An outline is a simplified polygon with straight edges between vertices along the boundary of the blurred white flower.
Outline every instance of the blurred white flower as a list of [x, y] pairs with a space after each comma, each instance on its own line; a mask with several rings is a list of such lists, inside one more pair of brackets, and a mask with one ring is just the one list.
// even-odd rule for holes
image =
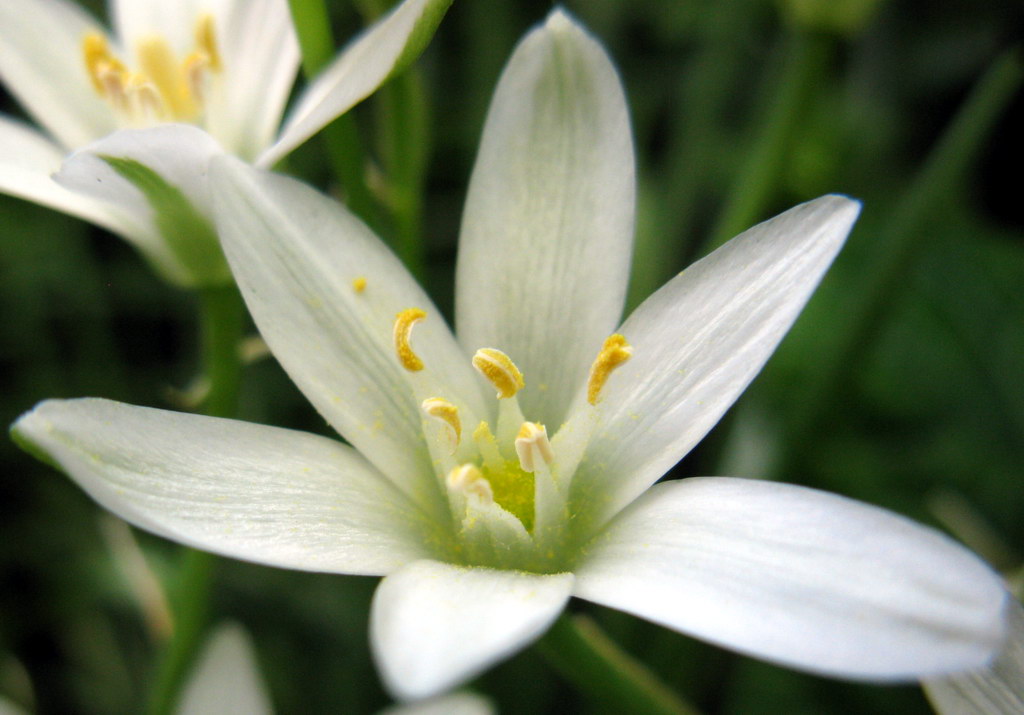
[[[211, 230], [196, 224], [210, 218], [205, 177], [209, 157], [222, 151], [268, 167], [368, 95], [393, 74], [406, 66], [423, 48], [451, 0], [406, 0], [345, 48], [304, 91], [278, 131], [300, 59], [287, 0], [110, 0], [114, 34], [110, 34], [70, 0], [5, 0], [0, 5], [0, 79], [41, 127], [42, 131], [0, 114], [0, 190], [89, 220], [125, 237], [139, 248], [169, 280], [186, 285], [209, 284], [231, 280]], [[83, 149], [53, 180], [67, 154]], [[122, 163], [112, 168], [102, 157], [117, 157]]]
[[400, 699], [430, 697], [470, 677], [541, 636], [572, 595], [625, 611], [747, 654], [815, 673], [871, 681], [910, 680], [982, 666], [997, 651], [1004, 634], [1004, 591], [997, 576], [968, 551], [940, 533], [883, 510], [806, 488], [735, 478], [696, 478], [653, 485], [705, 435], [757, 374], [802, 308], [848, 234], [860, 207], [848, 199], [832, 195], [798, 206], [744, 233], [671, 280], [620, 325], [631, 250], [634, 213], [634, 160], [626, 105], [617, 75], [601, 46], [558, 10], [521, 42], [505, 71], [490, 109], [463, 219], [456, 289], [457, 341], [428, 297], [382, 243], [344, 208], [301, 184], [224, 157], [213, 162], [210, 181], [226, 255], [263, 337], [281, 364], [329, 423], [351, 444], [282, 429], [90, 400], [45, 402], [19, 420], [13, 432], [23, 445], [65, 470], [101, 504], [143, 528], [193, 546], [270, 565], [336, 573], [384, 575], [372, 607], [371, 641], [384, 681]]

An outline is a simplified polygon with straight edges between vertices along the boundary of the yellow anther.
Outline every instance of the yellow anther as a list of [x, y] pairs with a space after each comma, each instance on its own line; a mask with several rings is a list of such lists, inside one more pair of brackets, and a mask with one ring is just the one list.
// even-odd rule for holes
[[472, 365], [493, 384], [497, 391], [497, 395], [499, 399], [512, 397], [525, 386], [522, 374], [508, 356], [499, 350], [491, 348], [480, 348], [472, 358]]
[[221, 58], [218, 50], [213, 16], [209, 13], [204, 13], [197, 19], [194, 38], [196, 46], [206, 57], [210, 69], [215, 72], [219, 72], [222, 68]]
[[554, 454], [544, 425], [538, 423], [524, 422], [521, 427], [515, 440], [515, 448], [522, 469], [526, 472], [535, 472], [540, 466], [538, 458], [546, 465], [550, 465], [554, 459]]
[[445, 423], [450, 429], [450, 433], [452, 437], [452, 452], [453, 454], [458, 445], [461, 438], [461, 424], [458, 415], [458, 410], [456, 406], [450, 402], [441, 398], [428, 398], [421, 403], [421, 407], [425, 413], [429, 416]]
[[193, 119], [198, 112], [198, 108], [191, 93], [184, 66], [180, 65], [174, 52], [167, 41], [162, 37], [154, 35], [142, 38], [137, 44], [137, 51], [141, 72], [155, 85], [174, 119]]
[[587, 398], [590, 405], [596, 405], [600, 397], [600, 392], [613, 370], [632, 357], [632, 348], [621, 334], [613, 334], [606, 339], [597, 357], [591, 367], [587, 388], [588, 392]]
[[395, 319], [393, 332], [395, 349], [401, 364], [407, 370], [413, 372], [422, 370], [424, 365], [421, 359], [415, 354], [410, 344], [410, 337], [413, 325], [426, 317], [426, 312], [418, 308], [408, 308], [397, 314]]
[[106, 38], [102, 34], [95, 32], [89, 32], [83, 39], [82, 47], [84, 64], [91, 81], [96, 91], [102, 95], [106, 96], [106, 83], [103, 77], [112, 71], [119, 74], [125, 71], [124, 67], [110, 52]]
[[367, 279], [361, 276], [356, 278], [352, 282], [352, 287], [355, 293], [363, 293], [367, 286]]
[[468, 496], [475, 495], [487, 504], [493, 503], [493, 491], [489, 482], [475, 465], [468, 463], [452, 469], [447, 478], [448, 488]]

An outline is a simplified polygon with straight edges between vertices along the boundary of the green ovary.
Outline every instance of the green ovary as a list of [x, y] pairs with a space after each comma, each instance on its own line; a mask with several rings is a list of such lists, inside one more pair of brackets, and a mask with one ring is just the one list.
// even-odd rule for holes
[[524, 472], [516, 461], [506, 460], [502, 469], [494, 470], [484, 467], [483, 473], [492, 488], [494, 500], [498, 505], [518, 518], [528, 532], [532, 532], [534, 523], [535, 499], [534, 477], [532, 473]]

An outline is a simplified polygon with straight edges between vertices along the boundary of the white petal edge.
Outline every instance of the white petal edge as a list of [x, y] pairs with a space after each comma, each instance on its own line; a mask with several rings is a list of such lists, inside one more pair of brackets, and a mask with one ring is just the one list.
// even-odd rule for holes
[[[585, 511], [599, 523], [629, 503], [673, 466], [713, 427], [761, 369], [804, 306], [843, 243], [859, 212], [859, 203], [840, 196], [826, 196], [798, 206], [747, 231], [681, 273], [644, 302], [618, 330], [633, 345], [633, 357], [610, 376], [596, 407], [599, 423], [572, 484], [574, 510]], [[580, 398], [572, 420], [590, 420], [593, 408]]]
[[214, 86], [207, 101], [204, 125], [228, 152], [251, 162], [271, 143], [280, 123], [286, 102], [299, 65], [299, 48], [287, 0], [230, 0], [217, 7], [216, 23], [218, 42], [224, 68], [222, 74], [214, 77]]
[[494, 704], [487, 698], [475, 693], [465, 692], [458, 692], [419, 702], [392, 706], [380, 711], [378, 715], [497, 715], [497, 710]]
[[80, 149], [67, 158], [53, 179], [67, 188], [118, 207], [141, 223], [153, 223], [152, 209], [138, 188], [118, 174], [100, 157], [107, 156], [132, 159], [146, 166], [161, 176], [165, 181], [179, 189], [200, 213], [212, 221], [213, 209], [207, 184], [208, 166], [211, 158], [224, 153], [217, 141], [204, 131], [192, 125], [168, 124], [144, 129], [122, 129]]
[[569, 597], [573, 581], [572, 574], [544, 575], [461, 566], [425, 560], [412, 563], [386, 577], [377, 588], [372, 605], [370, 629], [372, 650], [385, 684], [398, 699], [417, 699], [433, 696], [466, 680], [524, 647], [542, 635], [562, 610]]
[[622, 513], [585, 549], [573, 595], [621, 610], [757, 658], [826, 676], [877, 681], [911, 680], [984, 666], [999, 648], [1006, 631], [1004, 611], [1008, 597], [998, 576], [966, 549], [940, 533], [885, 510], [812, 489], [777, 483], [729, 478], [696, 478], [657, 485]]
[[1019, 603], [1011, 603], [1009, 610], [1009, 636], [1001, 651], [992, 664], [985, 668], [941, 679], [927, 680], [923, 684], [926, 693], [935, 710], [942, 715], [973, 715], [980, 712], [989, 715], [1018, 715], [1024, 711], [1024, 610]]
[[562, 10], [553, 11], [545, 23], [523, 38], [505, 69], [491, 105], [470, 184], [461, 230], [457, 271], [457, 335], [468, 352], [487, 346], [505, 351], [522, 371], [527, 385], [518, 395], [526, 418], [553, 426], [560, 425], [604, 339], [613, 331], [621, 315], [629, 271], [635, 208], [634, 156], [626, 102], [617, 73], [602, 46]]
[[257, 663], [254, 647], [250, 635], [239, 625], [231, 622], [218, 625], [213, 631], [195, 662], [181, 695], [176, 711], [177, 715], [272, 715], [273, 708]]
[[387, 15], [373, 24], [344, 48], [339, 54], [313, 81], [302, 94], [291, 112], [276, 142], [257, 159], [257, 165], [263, 167], [271, 166], [306, 140], [335, 118], [346, 112], [373, 92], [389, 77], [404, 53], [420, 21], [433, 5], [447, 4], [446, 0], [405, 0]]
[[[467, 425], [467, 414], [484, 415], [483, 397], [469, 358], [462, 353], [440, 313], [395, 256], [360, 221], [339, 204], [298, 181], [249, 167], [227, 156], [213, 162], [211, 183], [217, 206], [217, 223], [225, 253], [260, 332], [288, 374], [325, 418], [369, 460], [421, 503], [431, 503], [448, 514], [424, 439], [421, 400], [439, 395], [456, 404]], [[396, 314], [409, 308], [422, 308], [428, 315], [412, 332], [412, 346], [426, 365], [421, 372], [409, 373], [401, 367], [392, 339]], [[413, 387], [418, 379], [442, 385], [443, 393], [417, 395]]]
[[63, 150], [36, 130], [16, 120], [0, 115], [0, 191], [80, 218], [122, 235], [145, 250], [155, 249], [158, 241], [140, 225], [108, 205], [67, 189], [54, 181], [52, 175], [58, 171], [65, 156]]
[[75, 4], [61, 0], [3, 0], [0, 5], [0, 79], [38, 123], [45, 127], [67, 150], [90, 142], [115, 128], [114, 115], [94, 89], [86, 71], [82, 53], [82, 41], [86, 34], [93, 31], [105, 34], [97, 22]]
[[63, 470], [98, 503], [136, 526], [189, 546], [256, 563], [308, 571], [381, 575], [426, 554], [423, 515], [347, 445], [319, 436], [255, 424], [128, 405], [100, 399], [47, 400], [15, 422], [12, 433], [28, 449]]
[[0, 696], [0, 715], [29, 715], [29, 712], [5, 697]]
[[[111, 211], [139, 227], [137, 242], [165, 278], [179, 284], [189, 286], [199, 283], [222, 283], [231, 279], [217, 246], [194, 246], [192, 252], [210, 259], [193, 266], [177, 255], [159, 228], [153, 208], [140, 189], [116, 172], [102, 157], [106, 156], [134, 160], [155, 172], [167, 183], [179, 190], [195, 211], [213, 226], [213, 210], [207, 183], [209, 161], [212, 157], [223, 153], [223, 149], [208, 133], [192, 125], [167, 124], [145, 129], [125, 129], [117, 131], [80, 149], [67, 158], [53, 178], [57, 183], [79, 194], [98, 200]], [[201, 236], [179, 235], [178, 241], [203, 240]]]

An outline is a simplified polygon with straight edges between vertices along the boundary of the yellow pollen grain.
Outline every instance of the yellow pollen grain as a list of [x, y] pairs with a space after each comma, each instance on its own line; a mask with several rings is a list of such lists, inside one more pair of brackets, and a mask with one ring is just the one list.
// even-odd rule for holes
[[480, 348], [472, 358], [472, 365], [497, 388], [497, 398], [502, 399], [512, 397], [525, 386], [524, 380], [520, 371], [508, 356], [499, 350], [491, 348]]
[[205, 55], [211, 70], [218, 73], [222, 68], [222, 61], [218, 50], [213, 16], [209, 13], [204, 13], [197, 19], [194, 36], [196, 47]]
[[355, 293], [359, 294], [363, 293], [366, 289], [367, 285], [367, 279], [361, 276], [356, 278], [352, 282], [352, 288]]
[[442, 421], [450, 427], [454, 436], [454, 442], [453, 446], [456, 448], [461, 438], [461, 423], [458, 416], [458, 410], [456, 406], [450, 402], [441, 398], [428, 398], [421, 403], [421, 407], [426, 414], [431, 417]]
[[622, 334], [613, 334], [606, 339], [597, 357], [591, 367], [587, 388], [589, 404], [596, 405], [600, 397], [600, 392], [613, 371], [632, 356], [632, 348]]
[[395, 319], [393, 333], [395, 350], [402, 367], [411, 372], [421, 371], [425, 365], [412, 349], [409, 341], [414, 324], [425, 318], [427, 314], [420, 308], [408, 308], [397, 314]]

